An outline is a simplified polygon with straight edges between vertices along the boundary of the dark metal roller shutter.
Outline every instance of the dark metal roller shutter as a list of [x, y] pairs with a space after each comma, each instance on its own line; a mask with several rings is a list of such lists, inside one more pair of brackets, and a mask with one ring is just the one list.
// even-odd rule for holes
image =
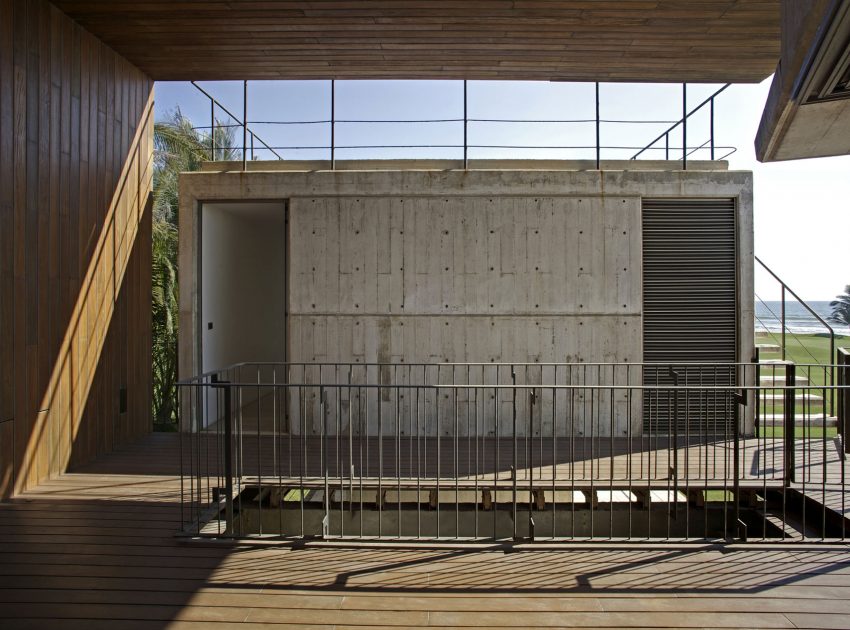
[[[735, 368], [675, 366], [675, 377], [668, 366], [686, 363], [735, 364], [737, 357], [736, 199], [648, 199], [642, 199], [643, 255], [643, 342], [645, 362], [666, 364], [663, 368], [647, 367], [644, 374], [644, 384], [668, 384], [677, 379], [679, 383], [714, 385], [727, 385], [735, 382]], [[668, 394], [644, 397], [644, 429], [656, 433], [668, 433], [675, 421], [680, 431], [700, 434], [727, 431], [729, 401], [723, 397], [690, 396], [676, 403], [676, 415], [671, 412]]]

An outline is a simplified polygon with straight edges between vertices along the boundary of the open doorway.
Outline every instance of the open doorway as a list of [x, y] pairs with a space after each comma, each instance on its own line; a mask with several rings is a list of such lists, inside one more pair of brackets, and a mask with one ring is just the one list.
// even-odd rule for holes
[[286, 201], [268, 202], [204, 203], [201, 209], [201, 288], [199, 318], [199, 363], [204, 373], [244, 362], [285, 362], [287, 357], [287, 267], [288, 245], [286, 214]]

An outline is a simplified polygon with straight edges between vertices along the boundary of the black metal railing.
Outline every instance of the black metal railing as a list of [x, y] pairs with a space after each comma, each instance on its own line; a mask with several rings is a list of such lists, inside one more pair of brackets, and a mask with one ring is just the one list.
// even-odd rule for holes
[[[247, 166], [247, 161], [257, 159], [258, 155], [265, 153], [267, 158], [283, 160], [285, 152], [314, 151], [328, 152], [331, 169], [335, 169], [339, 150], [351, 151], [405, 149], [429, 150], [438, 149], [457, 150], [462, 155], [463, 169], [468, 168], [471, 150], [516, 150], [592, 152], [598, 170], [605, 151], [636, 152], [628, 160], [637, 160], [641, 155], [664, 151], [664, 160], [670, 160], [675, 149], [671, 148], [670, 137], [677, 128], [681, 127], [681, 162], [683, 169], [687, 169], [688, 159], [698, 151], [707, 151], [710, 159], [715, 160], [716, 151], [722, 151], [723, 155], [717, 159], [724, 160], [736, 151], [736, 147], [717, 145], [715, 141], [715, 100], [730, 84], [724, 85], [701, 103], [689, 111], [687, 107], [687, 84], [682, 84], [682, 117], [678, 120], [604, 119], [600, 113], [600, 83], [594, 83], [595, 118], [531, 119], [470, 117], [469, 113], [468, 82], [463, 80], [462, 117], [421, 119], [337, 119], [336, 81], [330, 82], [330, 104], [327, 118], [304, 120], [248, 120], [249, 81], [243, 81], [243, 112], [241, 119], [196, 83], [192, 84], [210, 101], [210, 125], [196, 126], [196, 130], [209, 133], [213, 138], [211, 158], [216, 156], [214, 133], [217, 128], [234, 128], [242, 130], [242, 144], [218, 148], [236, 152], [241, 155], [243, 171]], [[492, 144], [470, 142], [469, 123], [503, 125], [551, 124], [593, 126], [594, 144]], [[337, 125], [431, 125], [448, 123], [462, 124], [462, 143], [388, 144], [339, 144], [337, 138]], [[320, 144], [298, 144], [276, 145], [263, 140], [254, 129], [258, 126], [308, 126], [321, 125], [328, 127], [328, 142]], [[647, 145], [602, 144], [602, 129], [604, 125], [656, 125], [661, 124], [672, 125]], [[697, 145], [688, 145], [688, 121], [707, 105], [709, 109], [708, 139]], [[219, 111], [227, 115], [228, 122], [220, 122], [217, 115]], [[656, 146], [664, 138], [665, 147]]]
[[[836, 334], [834, 328], [803, 299], [795, 292], [770, 268], [758, 257], [754, 256], [755, 261], [780, 287], [779, 313], [774, 312], [770, 305], [756, 293], [755, 297], [757, 304], [775, 320], [779, 322], [780, 331], [770, 331], [768, 324], [756, 315], [756, 322], [760, 327], [760, 332], [768, 339], [775, 341], [779, 355], [783, 361], [792, 359], [789, 348], [789, 338], [793, 340], [800, 354], [803, 354], [802, 360], [808, 363], [827, 366], [833, 366], [839, 361], [836, 352]], [[828, 349], [828, 356], [825, 360], [814, 353], [808, 346], [791, 328], [788, 323], [788, 306], [791, 300], [807, 312], [822, 328], [823, 332], [829, 338]], [[834, 416], [835, 410], [834, 390], [830, 390], [829, 410]], [[828, 375], [828, 381], [831, 386], [836, 385], [835, 374], [831, 368]], [[763, 347], [762, 356], [769, 358], [770, 347]], [[763, 350], [768, 350], [767, 355]]]
[[[681, 160], [683, 170], [687, 170], [687, 158], [695, 152], [708, 146], [711, 161], [715, 159], [715, 152], [717, 148], [727, 151], [720, 159], [722, 160], [734, 153], [736, 149], [727, 147], [716, 147], [714, 130], [715, 114], [715, 98], [732, 84], [726, 84], [691, 110], [687, 111], [687, 83], [682, 83], [682, 117], [661, 134], [633, 156], [632, 160], [636, 159], [645, 152], [652, 149], [657, 142], [664, 140], [665, 159], [670, 159], [670, 134], [681, 126], [682, 132]], [[687, 146], [687, 131], [688, 119], [706, 106], [709, 106], [709, 138], [702, 144], [694, 148]]]
[[180, 382], [182, 511], [183, 531], [188, 536], [416, 540], [420, 541], [611, 540], [845, 540], [846, 534], [843, 441], [813, 398], [847, 386], [826, 383], [826, 366], [738, 364], [685, 364], [662, 367], [689, 378], [656, 386], [645, 372], [662, 370], [658, 364], [323, 364], [242, 364]]
[[[244, 169], [245, 171], [247, 158], [249, 150], [253, 161], [255, 153], [255, 142], [259, 144], [274, 155], [277, 159], [282, 160], [282, 156], [272, 147], [258, 136], [249, 126], [247, 120], [248, 82], [243, 80], [243, 116], [242, 120], [195, 82], [191, 81], [192, 85], [209, 100], [210, 108], [210, 126], [193, 127], [197, 130], [207, 131], [210, 139], [210, 161], [215, 161], [217, 155], [216, 151], [227, 150], [240, 150]], [[216, 128], [241, 128], [243, 132], [241, 147], [231, 146], [216, 146]], [[221, 124], [218, 120], [217, 113], [219, 109], [234, 122]]]

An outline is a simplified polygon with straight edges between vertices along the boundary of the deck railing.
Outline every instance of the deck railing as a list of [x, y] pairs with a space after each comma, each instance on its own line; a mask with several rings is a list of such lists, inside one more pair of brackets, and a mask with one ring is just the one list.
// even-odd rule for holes
[[192, 536], [458, 541], [589, 540], [844, 540], [846, 532], [844, 449], [823, 403], [828, 392], [848, 386], [828, 384], [826, 366], [735, 364], [318, 364], [242, 364], [180, 382], [183, 532]]

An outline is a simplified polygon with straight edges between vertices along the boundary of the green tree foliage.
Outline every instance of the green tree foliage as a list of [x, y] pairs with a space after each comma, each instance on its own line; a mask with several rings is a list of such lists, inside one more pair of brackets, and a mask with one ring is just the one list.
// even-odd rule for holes
[[[212, 146], [209, 130], [201, 132], [193, 128], [192, 122], [177, 109], [154, 125], [154, 168], [153, 185], [154, 191], [152, 239], [152, 260], [153, 414], [155, 423], [166, 424], [176, 422], [176, 412], [178, 283], [177, 278], [177, 232], [179, 207], [178, 192], [179, 173], [198, 170], [203, 162], [210, 159]], [[216, 126], [214, 131], [216, 160], [235, 160], [232, 128]]]
[[829, 303], [832, 310], [831, 314], [827, 319], [834, 323], [850, 326], [850, 285], [844, 286], [844, 292], [836, 297], [837, 298]]

